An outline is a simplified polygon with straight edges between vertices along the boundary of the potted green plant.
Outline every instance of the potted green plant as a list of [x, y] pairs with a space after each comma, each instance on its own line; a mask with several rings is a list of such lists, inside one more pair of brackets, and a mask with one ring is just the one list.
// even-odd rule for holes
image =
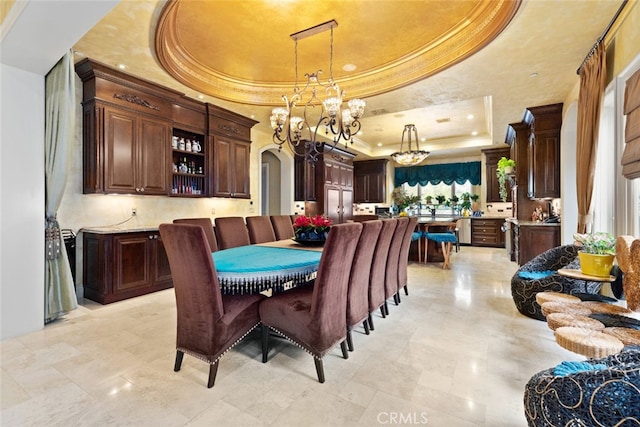
[[463, 192], [461, 196], [460, 208], [463, 216], [468, 216], [471, 209], [471, 197], [470, 193], [466, 192]]
[[600, 277], [608, 277], [612, 268], [615, 256], [615, 248], [616, 240], [610, 233], [602, 232], [597, 232], [593, 233], [587, 234], [574, 233], [573, 238], [580, 247], [578, 254], [580, 262], [580, 267], [583, 274]]
[[428, 195], [425, 197], [425, 201], [427, 205], [431, 205], [432, 203], [432, 199], [434, 198], [430, 195]]
[[445, 204], [444, 203], [447, 198], [443, 195], [436, 195], [436, 197], [435, 197], [439, 205]]
[[506, 181], [507, 175], [512, 174], [515, 167], [515, 161], [506, 157], [502, 157], [497, 163], [496, 175], [498, 179], [499, 185], [499, 191], [500, 197], [503, 202], [506, 202], [507, 198], [507, 194]]

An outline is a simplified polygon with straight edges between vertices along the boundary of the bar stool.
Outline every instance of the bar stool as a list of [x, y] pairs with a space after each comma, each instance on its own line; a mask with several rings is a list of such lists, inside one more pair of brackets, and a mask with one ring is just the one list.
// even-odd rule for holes
[[441, 243], [444, 258], [443, 265], [442, 269], [450, 269], [450, 256], [452, 245], [458, 241], [455, 234], [450, 232], [438, 233], [433, 233], [425, 232], [424, 235], [426, 239]]

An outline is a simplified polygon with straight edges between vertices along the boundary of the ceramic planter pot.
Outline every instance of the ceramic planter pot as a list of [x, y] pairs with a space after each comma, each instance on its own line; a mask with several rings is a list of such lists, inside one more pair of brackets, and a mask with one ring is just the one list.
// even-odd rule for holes
[[591, 254], [582, 252], [578, 252], [580, 262], [581, 270], [583, 274], [601, 277], [609, 277], [613, 264], [615, 256], [611, 255]]

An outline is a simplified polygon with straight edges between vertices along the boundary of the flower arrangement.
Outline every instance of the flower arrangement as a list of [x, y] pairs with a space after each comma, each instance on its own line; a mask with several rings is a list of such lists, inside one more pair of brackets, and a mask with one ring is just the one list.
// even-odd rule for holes
[[576, 233], [572, 236], [576, 242], [580, 244], [582, 252], [591, 254], [608, 255], [615, 255], [615, 248], [616, 240], [610, 233], [602, 232], [595, 232], [597, 233], [585, 234]]
[[331, 220], [327, 217], [322, 215], [317, 215], [315, 216], [298, 216], [294, 221], [293, 226], [296, 238], [302, 240], [325, 240], [332, 224]]

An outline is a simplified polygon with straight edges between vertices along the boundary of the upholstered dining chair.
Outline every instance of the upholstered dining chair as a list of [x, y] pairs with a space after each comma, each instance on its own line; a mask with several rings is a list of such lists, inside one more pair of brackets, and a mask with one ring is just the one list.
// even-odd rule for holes
[[[385, 280], [385, 300], [392, 298], [397, 306], [399, 303], [399, 279], [398, 275], [399, 259], [405, 233], [409, 223], [409, 217], [402, 217], [397, 219], [398, 223], [393, 235], [389, 249], [389, 253], [386, 261]], [[389, 314], [387, 302], [385, 301], [384, 307], [387, 315]]]
[[177, 312], [177, 325], [176, 354], [174, 370], [179, 372], [185, 352], [210, 364], [207, 388], [213, 388], [220, 358], [223, 354], [238, 343], [252, 330], [259, 325], [259, 304], [262, 299], [262, 295], [221, 295], [212, 254], [202, 226], [187, 224], [161, 224], [159, 228], [168, 259], [174, 284]]
[[215, 219], [215, 228], [219, 249], [227, 249], [251, 244], [247, 227], [243, 217], [221, 217]]
[[366, 334], [369, 335], [368, 314], [369, 316], [369, 299], [368, 292], [371, 269], [375, 247], [382, 227], [382, 220], [371, 220], [362, 222], [363, 228], [358, 243], [351, 268], [347, 299], [347, 310], [346, 314], [347, 322], [347, 344], [349, 352], [354, 350], [351, 331], [361, 322]]
[[175, 224], [189, 224], [198, 225], [203, 227], [209, 245], [212, 252], [218, 251], [218, 246], [212, 222], [211, 222], [210, 218], [182, 218], [180, 219], [174, 219], [173, 222]]
[[412, 240], [412, 236], [415, 230], [418, 219], [417, 217], [410, 217], [405, 231], [399, 255], [398, 272], [398, 292], [397, 294], [398, 302], [400, 302], [400, 291], [403, 287], [406, 296], [408, 294], [408, 289], [407, 285], [408, 277], [408, 261], [409, 251]]
[[332, 226], [323, 250], [314, 285], [313, 287], [299, 288], [262, 300], [259, 311], [262, 324], [262, 360], [265, 364], [268, 359], [270, 329], [301, 347], [313, 356], [319, 382], [324, 384], [325, 378], [322, 358], [339, 343], [344, 359], [348, 358], [346, 343], [346, 312], [348, 284], [352, 263], [362, 228], [361, 223], [349, 223]]
[[245, 218], [251, 244], [255, 244], [275, 241], [276, 239], [275, 233], [269, 216], [250, 216]]
[[287, 215], [271, 215], [270, 218], [275, 234], [277, 240], [284, 240], [293, 238], [295, 233], [293, 227], [291, 216]]
[[386, 300], [385, 293], [385, 274], [388, 256], [392, 238], [398, 223], [398, 219], [384, 219], [379, 237], [376, 243], [374, 253], [369, 282], [369, 312], [368, 321], [370, 330], [375, 330], [372, 313], [379, 308], [382, 318], [386, 317], [384, 306]]

